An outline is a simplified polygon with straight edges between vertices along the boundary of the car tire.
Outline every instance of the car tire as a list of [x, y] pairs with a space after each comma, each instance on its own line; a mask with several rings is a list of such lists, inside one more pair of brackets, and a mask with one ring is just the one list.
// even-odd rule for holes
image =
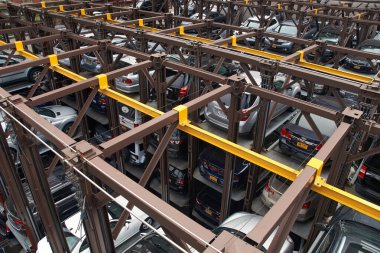
[[28, 74], [28, 78], [30, 82], [35, 83], [39, 77], [40, 73], [41, 75], [42, 69], [40, 68], [34, 68], [30, 70]]
[[[148, 230], [149, 228], [148, 226], [143, 223], [142, 223], [140, 227], [140, 231], [142, 232]], [[146, 222], [151, 225], [153, 225], [154, 221], [151, 217], [147, 217], [145, 220], [145, 222]]]

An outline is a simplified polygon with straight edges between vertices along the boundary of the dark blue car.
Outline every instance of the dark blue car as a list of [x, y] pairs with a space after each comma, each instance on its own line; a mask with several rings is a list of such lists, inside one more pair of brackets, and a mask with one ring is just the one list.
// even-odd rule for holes
[[[201, 175], [210, 181], [218, 185], [223, 185], [224, 174], [225, 158], [225, 151], [214, 147], [207, 147], [200, 153], [198, 162]], [[234, 172], [233, 183], [234, 187], [239, 187], [244, 186], [246, 181], [248, 169], [250, 168], [250, 163], [236, 156], [234, 167]]]
[[[380, 60], [372, 59], [367, 59], [363, 57], [351, 55], [347, 55], [347, 56], [343, 61], [343, 67], [350, 70], [361, 73], [372, 74], [376, 74], [379, 70]], [[380, 54], [380, 41], [378, 40], [365, 40], [365, 41], [361, 43], [357, 49], [361, 51], [376, 54]]]

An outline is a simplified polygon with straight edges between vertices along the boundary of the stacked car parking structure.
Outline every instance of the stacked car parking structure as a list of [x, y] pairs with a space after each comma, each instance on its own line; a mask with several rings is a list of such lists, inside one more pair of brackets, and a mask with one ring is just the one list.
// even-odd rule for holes
[[[26, 98], [0, 90], [2, 107], [45, 136], [67, 160], [77, 164], [85, 174], [108, 186], [155, 219], [165, 228], [168, 235], [186, 249], [188, 244], [200, 251], [214, 251], [213, 247], [226, 252], [261, 252], [260, 248], [275, 228], [279, 227], [269, 252], [278, 252], [296, 218], [293, 214], [298, 212], [310, 189], [326, 197], [315, 216], [315, 221], [320, 220], [331, 204], [329, 199], [342, 203], [376, 219], [380, 218], [380, 207], [343, 190], [342, 178], [347, 176], [346, 162], [352, 154], [357, 159], [376, 153], [378, 149], [358, 153], [359, 144], [367, 135], [380, 135], [380, 125], [376, 123], [376, 113], [380, 98], [378, 79], [335, 69], [306, 61], [304, 57], [307, 53], [316, 52], [322, 46], [308, 41], [260, 31], [249, 31], [232, 25], [220, 24], [207, 20], [188, 26], [175, 26], [179, 21], [190, 19], [163, 13], [153, 13], [124, 7], [102, 6], [90, 3], [62, 2], [44, 2], [40, 4], [8, 5], [10, 16], [1, 14], [0, 24], [18, 27], [2, 30], [0, 34], [13, 34], [17, 41], [0, 44], [0, 50], [11, 50], [10, 57], [16, 53], [32, 60], [15, 65], [6, 66], [0, 69], [0, 75], [30, 66], [43, 65], [44, 70]], [[253, 198], [258, 172], [263, 168], [294, 181], [278, 202], [273, 206], [258, 225], [246, 236], [252, 244], [246, 244], [241, 239], [225, 240], [230, 236], [226, 232], [216, 236], [166, 203], [169, 199], [168, 178], [167, 171], [161, 170], [162, 201], [144, 189], [158, 162], [161, 168], [167, 168], [166, 146], [175, 127], [189, 134], [189, 176], [194, 171], [197, 158], [196, 148], [198, 139], [209, 143], [228, 152], [224, 174], [221, 221], [228, 216], [232, 189], [233, 165], [234, 156], [238, 156], [256, 165], [250, 170], [244, 205], [247, 211]], [[316, 114], [339, 123], [338, 128], [301, 172], [260, 154], [262, 148], [270, 113], [268, 105], [271, 100], [300, 109], [305, 115]], [[34, 140], [30, 140], [17, 123], [11, 120], [23, 153], [21, 161], [31, 188], [48, 237], [54, 252], [60, 252], [67, 247], [38, 159], [31, 159], [39, 156]], [[114, 138], [96, 147], [85, 141], [78, 142], [70, 137], [80, 125], [84, 137], [88, 137], [85, 115], [97, 91], [110, 97], [108, 114], [111, 129], [118, 125], [116, 101], [134, 108], [153, 118], [141, 125], [124, 133], [113, 131]], [[347, 107], [342, 113], [298, 99], [289, 97], [272, 91], [274, 75], [279, 72], [314, 83], [322, 83], [330, 87], [334, 95], [340, 89], [358, 94], [360, 100], [356, 108]], [[101, 192], [94, 192], [88, 182], [80, 180], [83, 194], [91, 201], [86, 202], [86, 210], [93, 226], [85, 222], [86, 232], [92, 252], [114, 252], [112, 238], [116, 237], [121, 225], [129, 215], [126, 211], [111, 233], [107, 220], [101, 214], [109, 198]], [[159, 131], [161, 140], [138, 185], [102, 159], [111, 156], [130, 144], [145, 137], [155, 131]], [[146, 105], [149, 87], [154, 87], [157, 93], [157, 108], [166, 108], [165, 91], [169, 84], [165, 81], [164, 68], [170, 68], [194, 76], [190, 101], [171, 110], [160, 110]], [[76, 92], [79, 114], [68, 134], [58, 131], [30, 108]], [[224, 139], [197, 126], [200, 108], [228, 93], [232, 94], [231, 104], [229, 108], [221, 106], [229, 117], [228, 139]], [[260, 109], [257, 125], [262, 126], [255, 129], [252, 151], [237, 144], [238, 124], [242, 113], [239, 108], [241, 92], [248, 92], [263, 98], [262, 103], [251, 111]], [[237, 41], [260, 34], [311, 46], [288, 56], [282, 56], [238, 45]], [[107, 32], [124, 35], [142, 42], [140, 50], [145, 51], [144, 42], [153, 41], [167, 46], [167, 52], [173, 51], [181, 56], [182, 62], [176, 63], [165, 60], [165, 54], [150, 54], [113, 45], [107, 39]], [[19, 181], [1, 128], [2, 142], [0, 157], [3, 176], [19, 211], [24, 214], [26, 223], [32, 227], [33, 222], [28, 220], [23, 202], [22, 190], [15, 184], [9, 183]], [[112, 89], [114, 78], [136, 71], [140, 72], [140, 85], [140, 102], [135, 100]], [[226, 59], [237, 61], [249, 78], [249, 69], [260, 69], [263, 81], [260, 87], [250, 78], [253, 85], [247, 85], [239, 75], [224, 77], [216, 73]], [[40, 95], [33, 95], [49, 69], [75, 81], [68, 86], [54, 88]], [[103, 66], [103, 74], [88, 78], [80, 74], [79, 55], [93, 51]], [[217, 40], [187, 35], [186, 30], [197, 28], [239, 30], [249, 33]], [[137, 64], [113, 71], [112, 53], [130, 55], [140, 60]], [[371, 59], [380, 59], [380, 55], [362, 52], [337, 46], [326, 45], [331, 49], [344, 54], [352, 54]], [[212, 55], [219, 58], [216, 69], [212, 73], [201, 68], [201, 55]], [[67, 41], [68, 51], [57, 55], [51, 54], [53, 41]], [[200, 79], [221, 84], [219, 88], [208, 87], [209, 91], [200, 94], [198, 85]], [[99, 40], [85, 38], [77, 34], [82, 28], [77, 26], [91, 27]], [[333, 164], [328, 179], [320, 177], [323, 166], [330, 158]], [[190, 51], [196, 59], [195, 66], [190, 66], [179, 48]], [[27, 47], [42, 44], [44, 57], [29, 52]], [[60, 31], [54, 28], [56, 20], [60, 20], [72, 31]], [[59, 65], [59, 59], [70, 58], [71, 71]], [[148, 68], [154, 68], [158, 74], [153, 79], [148, 73]], [[91, 11], [105, 11], [104, 15], [91, 16]], [[315, 132], [320, 132], [311, 118], [310, 124]], [[117, 154], [118, 169], [125, 166]], [[129, 21], [115, 20], [120, 16], [129, 16]], [[86, 100], [82, 91], [92, 88]], [[79, 49], [80, 41], [90, 46]], [[50, 172], [58, 161], [56, 157], [50, 167]], [[153, 26], [164, 23], [166, 27], [159, 29]], [[30, 39], [25, 41], [25, 32], [29, 33]], [[54, 85], [54, 75], [50, 74], [49, 78]], [[292, 82], [289, 77], [284, 87]], [[21, 12], [26, 20], [19, 19]], [[377, 25], [378, 21], [370, 21]]]

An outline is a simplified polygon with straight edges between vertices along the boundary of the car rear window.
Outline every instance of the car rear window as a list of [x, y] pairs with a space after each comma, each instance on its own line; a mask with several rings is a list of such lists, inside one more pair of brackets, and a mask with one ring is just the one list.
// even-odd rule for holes
[[[336, 126], [335, 122], [329, 119], [324, 118], [314, 114], [310, 114], [311, 117], [315, 123], [322, 134], [329, 137], [333, 134], [337, 127]], [[314, 130], [312, 128], [302, 113], [297, 119], [295, 122], [295, 124], [303, 128], [312, 131]]]

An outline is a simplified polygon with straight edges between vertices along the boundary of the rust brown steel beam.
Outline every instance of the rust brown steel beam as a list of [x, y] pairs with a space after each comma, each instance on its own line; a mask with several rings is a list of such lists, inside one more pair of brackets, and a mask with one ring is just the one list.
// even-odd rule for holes
[[151, 59], [151, 55], [142, 52], [136, 51], [138, 50], [133, 50], [112, 45], [110, 45], [106, 48], [116, 53], [123, 54], [127, 54], [127, 55], [135, 57], [141, 60], [149, 60]]
[[[144, 172], [139, 181], [139, 185], [140, 185], [145, 188], [154, 171], [168, 144], [172, 135], [172, 134], [176, 128], [176, 124], [173, 123], [168, 129], [164, 135], [162, 139], [158, 145], [156, 150], [149, 162]], [[119, 218], [119, 219], [117, 223], [112, 231], [112, 235], [114, 239], [116, 239], [125, 223], [125, 221], [128, 217], [129, 216], [129, 212], [125, 209]], [[131, 202], [127, 204], [127, 208], [131, 210], [135, 206]], [[161, 168], [164, 169], [169, 169], [167, 168]]]
[[378, 148], [374, 148], [370, 150], [369, 150], [359, 153], [352, 155], [351, 154], [347, 160], [347, 163], [351, 163], [352, 162], [360, 159], [364, 159], [374, 155], [380, 153], [380, 147], [376, 147]]
[[[51, 35], [38, 38], [25, 40], [23, 41], [22, 42], [24, 46], [27, 45], [33, 45], [42, 43], [48, 41], [57, 40], [55, 39], [60, 39], [63, 37], [59, 34], [55, 34], [57, 35]], [[0, 51], [10, 49], [14, 49], [16, 48], [14, 43], [12, 42], [13, 43], [3, 44], [5, 45], [0, 45]], [[1, 34], [3, 32], [1, 31], [0, 31]]]
[[[234, 253], [238, 252], [251, 253], [262, 253], [264, 252], [254, 247], [252, 247], [241, 239], [233, 235], [230, 232], [224, 231], [220, 234], [219, 234], [211, 244], [217, 249], [225, 253]], [[210, 247], [209, 247], [202, 253], [215, 253], [215, 250]]]
[[[79, 82], [53, 90], [31, 98], [26, 104], [30, 106], [36, 106], [43, 103], [57, 99], [62, 97], [82, 90], [96, 85], [99, 83], [99, 79], [97, 77], [93, 77], [86, 80]], [[109, 81], [114, 79], [120, 76], [137, 71], [143, 68], [147, 68], [153, 65], [150, 61], [145, 61], [143, 62], [137, 63], [133, 65], [129, 66], [106, 73], [107, 79]]]
[[22, 118], [30, 125], [36, 128], [37, 131], [41, 133], [53, 144], [60, 149], [62, 149], [75, 143], [76, 141], [68, 136], [56, 127], [49, 122], [43, 118], [32, 109], [26, 105], [22, 103], [18, 104], [11, 104], [14, 108], [17, 115]]
[[30, 99], [35, 93], [35, 92], [38, 88], [40, 86], [41, 82], [45, 77], [48, 72], [49, 69], [48, 65], [45, 65], [43, 70], [41, 72], [38, 78], [34, 84], [33, 85], [26, 97], [26, 99]]
[[[272, 233], [275, 228], [279, 225], [281, 221], [286, 215], [288, 211], [292, 209], [293, 205], [297, 202], [297, 197], [301, 195], [306, 191], [309, 191], [310, 187], [314, 180], [316, 174], [316, 170], [310, 166], [306, 166], [303, 171], [298, 176], [285, 192], [283, 193], [281, 197], [274, 205], [266, 214], [262, 219], [255, 227], [255, 228], [246, 234], [248, 238], [262, 246], [266, 240]], [[296, 215], [301, 207], [300, 204], [292, 215]]]
[[[195, 24], [183, 26], [185, 33], [186, 31], [186, 30], [202, 28], [206, 26], [206, 24], [204, 23], [199, 23]], [[172, 33], [179, 32], [179, 26], [176, 27], [162, 30], [156, 33], [160, 34], [167, 34]]]
[[25, 26], [23, 27], [17, 27], [5, 29], [0, 30], [0, 33], [3, 34], [8, 34], [22, 32], [33, 30], [35, 28], [32, 26]]
[[[154, 17], [142, 18], [143, 22], [143, 23], [148, 22], [153, 22], [155, 21], [167, 19], [166, 18], [165, 16], [156, 16]], [[139, 20], [131, 20], [129, 21], [124, 21], [119, 24], [113, 24], [116, 25], [136, 25], [136, 28], [138, 28]], [[113, 12], [112, 15], [113, 17]]]
[[[113, 189], [144, 212], [148, 214], [161, 225], [171, 231], [175, 231], [176, 235], [177, 236], [187, 243], [193, 246], [197, 251], [203, 251], [206, 247], [206, 242], [210, 242], [215, 236], [210, 230], [206, 229], [189, 218], [145, 189], [135, 182], [127, 177], [119, 171], [97, 156], [96, 158], [90, 160], [90, 170], [87, 172], [96, 177], [108, 186], [112, 186]], [[201, 237], [205, 242], [199, 241]]]
[[369, 59], [380, 59], [380, 54], [376, 53], [371, 53], [363, 51], [357, 50], [358, 49], [353, 49], [346, 47], [335, 46], [333, 45], [328, 44], [327, 43], [326, 48], [331, 50], [334, 51], [339, 52], [350, 55], [353, 55]]
[[316, 114], [323, 117], [333, 120], [336, 122], [343, 117], [339, 112], [333, 110], [326, 107], [310, 103], [303, 100], [287, 96], [283, 94], [275, 92], [269, 90], [265, 90], [259, 87], [253, 86], [247, 86], [246, 91], [256, 95], [262, 98], [269, 99], [288, 106], [293, 106], [302, 110], [306, 112]]
[[164, 66], [168, 67], [187, 73], [191, 75], [198, 76], [204, 79], [211, 81], [216, 82], [220, 84], [225, 84], [228, 78], [221, 75], [217, 74], [201, 69], [195, 67], [191, 67], [187, 65], [180, 63], [168, 61], [164, 61], [163, 64]]
[[[300, 58], [300, 52], [296, 52], [294, 53], [284, 57], [281, 61], [283, 61], [288, 62], [293, 61]], [[305, 55], [309, 53], [313, 52], [318, 49], [319, 45], [317, 44], [313, 44], [304, 49], [303, 49], [299, 51], [303, 51], [304, 56]]]
[[[151, 120], [139, 126], [104, 143], [99, 146], [102, 150], [104, 156], [107, 157], [119, 150], [157, 130], [165, 126], [178, 120], [178, 111], [172, 110]], [[206, 105], [210, 102], [232, 91], [232, 87], [225, 85], [207, 93], [200, 97], [190, 101], [183, 105], [188, 106], [188, 114]]]
[[[247, 38], [255, 37], [257, 35], [257, 31], [250, 31], [245, 34], [237, 35], [235, 35], [237, 41], [243, 40]], [[216, 40], [213, 42], [209, 44], [217, 45], [221, 45], [231, 43], [231, 38], [225, 38], [223, 39]]]
[[[75, 13], [79, 15], [80, 13], [81, 15], [81, 10], [90, 11], [100, 11], [105, 10], [107, 9], [103, 6], [101, 7], [87, 7], [79, 9], [69, 10], [61, 12], [59, 13], [68, 14], [75, 14]], [[93, 17], [92, 15], [91, 17]]]
[[[49, 57], [41, 57], [41, 58], [34, 60], [30, 61], [26, 61], [18, 64], [12, 65], [7, 66], [0, 69], [0, 75], [3, 75], [7, 73], [28, 68], [28, 67], [32, 67], [45, 64], [50, 64], [50, 60]], [[86, 53], [94, 51], [99, 49], [99, 46], [90, 46], [85, 48], [73, 50], [71, 51], [58, 54], [57, 57], [59, 60]]]

